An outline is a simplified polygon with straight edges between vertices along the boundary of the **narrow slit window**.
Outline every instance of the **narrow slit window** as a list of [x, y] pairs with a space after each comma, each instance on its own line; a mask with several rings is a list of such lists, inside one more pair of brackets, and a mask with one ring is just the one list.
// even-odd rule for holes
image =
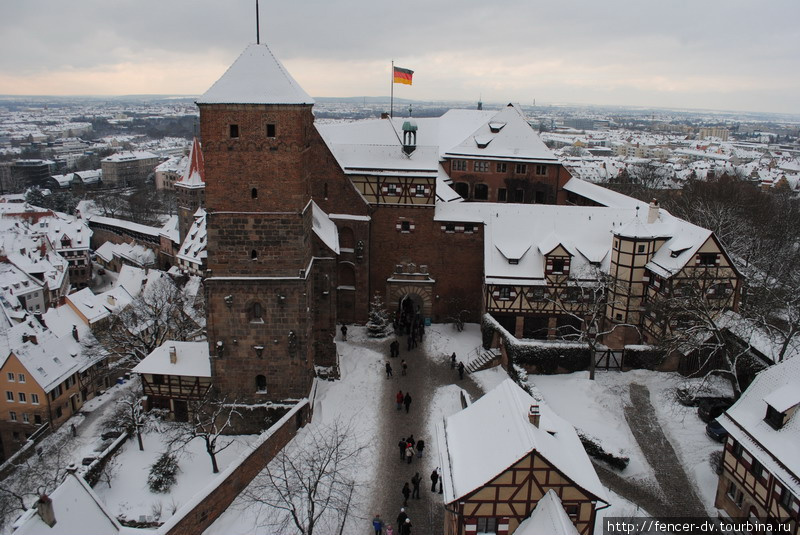
[[239, 128], [238, 124], [233, 124], [229, 125], [229, 132], [230, 138], [238, 138], [239, 136]]
[[251, 256], [250, 254], [251, 260], [255, 260], [258, 258], [258, 254], [256, 250], [255, 249], [251, 251]]
[[267, 137], [272, 138], [276, 137], [276, 125], [274, 124], [267, 124], [266, 128], [267, 130]]
[[251, 191], [251, 198], [256, 199], [258, 198], [258, 192], [257, 188], [252, 188]]

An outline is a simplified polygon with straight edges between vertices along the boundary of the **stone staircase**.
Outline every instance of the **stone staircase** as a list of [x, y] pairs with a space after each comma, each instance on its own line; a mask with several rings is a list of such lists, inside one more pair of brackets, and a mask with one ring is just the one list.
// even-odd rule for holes
[[478, 347], [469, 355], [469, 359], [465, 366], [467, 373], [472, 373], [490, 368], [496, 365], [500, 357], [500, 349], [494, 348], [488, 350]]

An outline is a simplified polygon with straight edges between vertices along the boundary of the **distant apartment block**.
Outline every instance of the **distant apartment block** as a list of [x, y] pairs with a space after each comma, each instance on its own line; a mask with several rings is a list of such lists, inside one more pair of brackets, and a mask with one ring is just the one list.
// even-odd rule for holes
[[14, 162], [11, 167], [11, 178], [13, 182], [20, 183], [26, 186], [37, 186], [44, 187], [49, 178], [55, 171], [56, 165], [54, 161], [37, 159], [22, 159]]
[[159, 163], [159, 157], [153, 153], [142, 151], [133, 151], [114, 154], [101, 160], [101, 165], [104, 184], [109, 187], [126, 187], [144, 183]]
[[704, 127], [699, 129], [698, 137], [701, 139], [716, 138], [722, 141], [728, 141], [729, 132], [726, 128], [718, 127]]

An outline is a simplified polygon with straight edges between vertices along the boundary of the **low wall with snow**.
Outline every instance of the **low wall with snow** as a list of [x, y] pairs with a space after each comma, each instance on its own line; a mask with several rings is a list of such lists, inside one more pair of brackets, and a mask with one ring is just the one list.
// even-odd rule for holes
[[195, 535], [204, 531], [228, 508], [233, 501], [296, 434], [301, 427], [311, 420], [312, 407], [308, 399], [304, 399], [287, 412], [281, 419], [264, 432], [252, 446], [250, 451], [246, 452], [231, 464], [207, 487], [200, 492], [189, 502], [185, 504], [164, 524], [156, 531], [160, 535]]

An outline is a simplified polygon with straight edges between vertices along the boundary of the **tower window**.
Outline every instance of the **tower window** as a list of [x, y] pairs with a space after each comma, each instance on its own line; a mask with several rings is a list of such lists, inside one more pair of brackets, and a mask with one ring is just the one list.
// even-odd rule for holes
[[251, 260], [255, 260], [258, 258], [258, 254], [256, 250], [252, 250], [251, 253], [250, 258], [251, 256]]
[[233, 124], [229, 125], [229, 137], [232, 138], [238, 138], [239, 136], [239, 128], [238, 124]]
[[257, 188], [252, 188], [251, 191], [251, 198], [256, 199], [258, 198], [258, 192]]
[[267, 123], [266, 128], [267, 134], [266, 132], [267, 137], [272, 138], [276, 137], [276, 125], [274, 124], [268, 124]]
[[255, 302], [257, 303], [253, 303], [250, 309], [250, 322], [263, 323], [263, 309], [261, 303]]
[[256, 378], [256, 388], [257, 392], [262, 393], [266, 393], [267, 391], [267, 384], [266, 377], [263, 375], [257, 375]]

